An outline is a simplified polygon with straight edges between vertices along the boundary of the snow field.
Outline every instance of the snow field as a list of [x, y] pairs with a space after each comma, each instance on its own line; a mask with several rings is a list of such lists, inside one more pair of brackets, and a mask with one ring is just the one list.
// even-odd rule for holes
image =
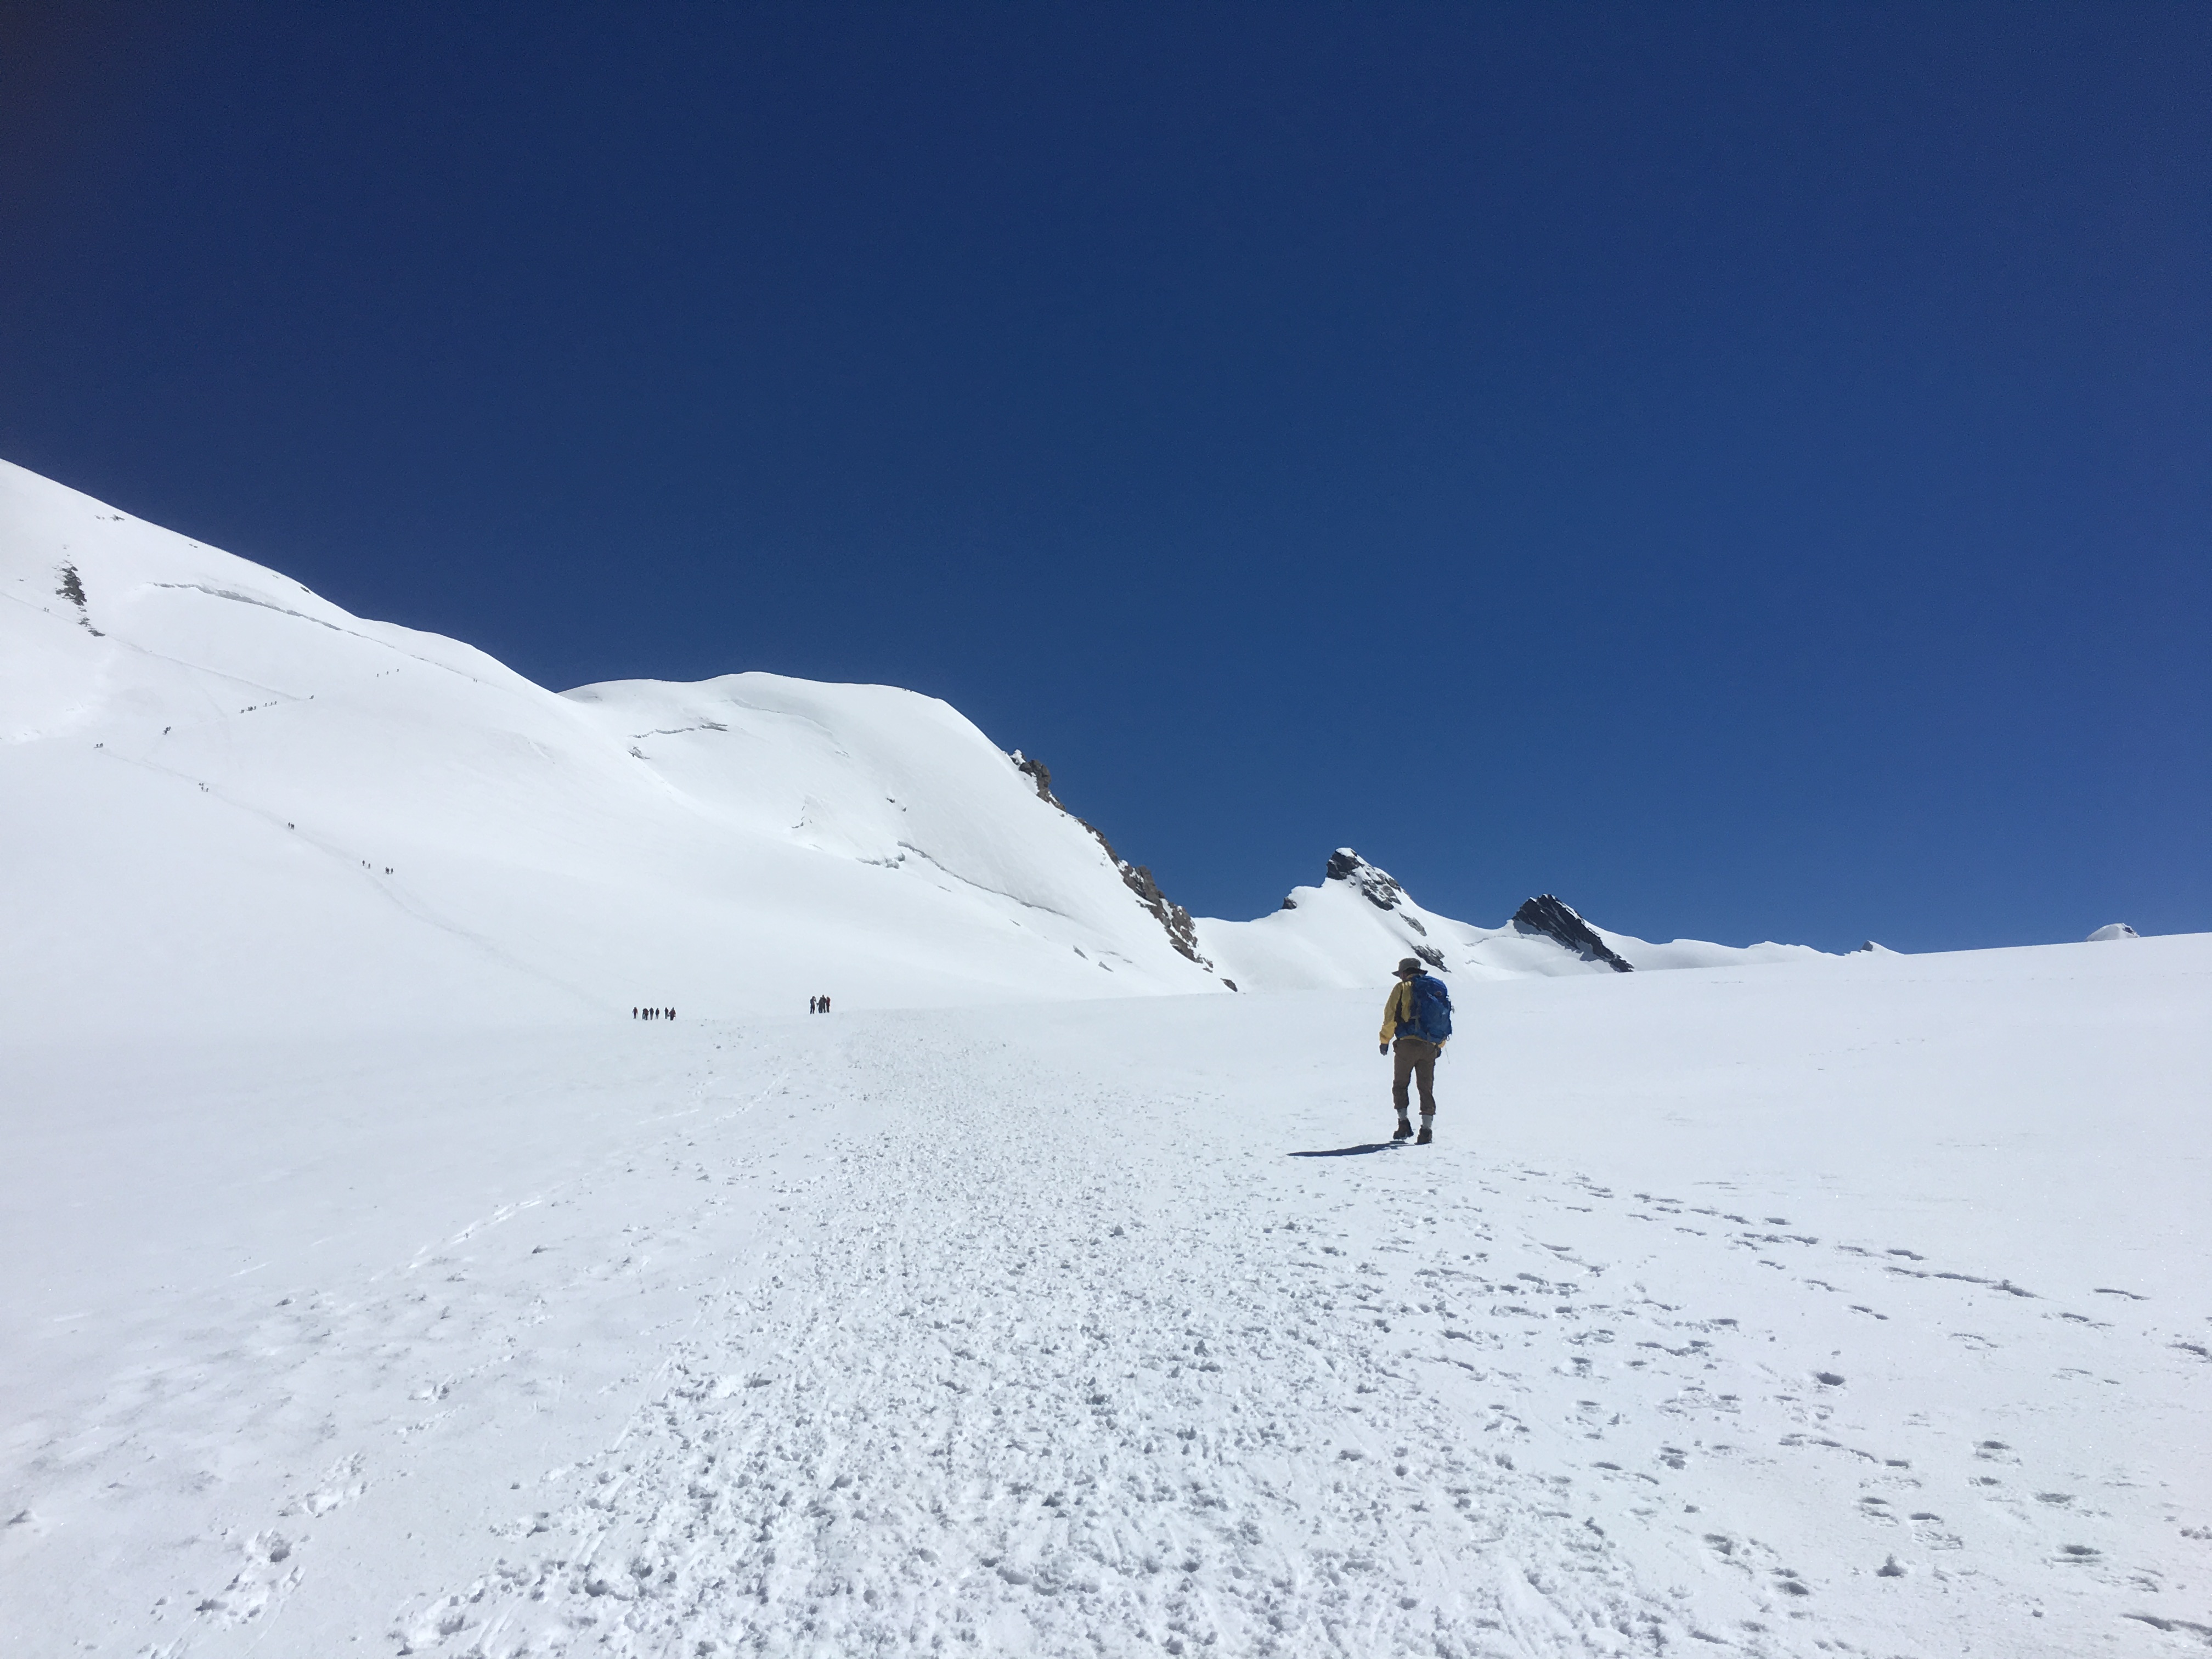
[[0, 1533], [0, 1651], [188, 1654], [1258, 1653], [2073, 1655], [2201, 1652], [2212, 1629], [2204, 1090], [2212, 941], [2196, 939], [1674, 974], [1504, 981], [1464, 995], [1435, 1147], [1391, 1149], [1371, 995], [1336, 992], [424, 1036], [420, 1042], [11, 1051], [4, 1203], [11, 1431], [0, 1453], [13, 1523]]

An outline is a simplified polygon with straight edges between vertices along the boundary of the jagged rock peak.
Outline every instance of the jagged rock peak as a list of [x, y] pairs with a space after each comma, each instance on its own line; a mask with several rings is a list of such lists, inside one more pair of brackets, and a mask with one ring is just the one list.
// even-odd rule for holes
[[1041, 799], [1068, 815], [1095, 837], [1139, 903], [1158, 921], [1174, 949], [1187, 958], [1211, 970], [1213, 963], [1198, 951], [1195, 924], [1187, 910], [1167, 897], [1158, 886], [1149, 868], [1132, 864], [1117, 854], [1104, 834], [1094, 825], [1069, 811], [1051, 790], [1051, 775], [1046, 764], [1016, 750], [1008, 756], [1019, 771], [1032, 780]]
[[1343, 880], [1355, 886], [1369, 901], [1384, 911], [1393, 911], [1407, 898], [1403, 888], [1387, 872], [1365, 860], [1352, 848], [1342, 847], [1331, 854], [1327, 865], [1325, 879]]
[[1618, 972], [1632, 972], [1633, 966], [1612, 950], [1573, 908], [1552, 895], [1543, 895], [1527, 899], [1511, 919], [1517, 927], [1550, 938], [1591, 960], [1607, 962]]

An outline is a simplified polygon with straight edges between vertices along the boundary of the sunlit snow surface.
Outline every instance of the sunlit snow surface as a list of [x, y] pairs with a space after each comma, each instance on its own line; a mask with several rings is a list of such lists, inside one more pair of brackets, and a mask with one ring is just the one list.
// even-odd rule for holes
[[13, 1047], [0, 1202], [10, 1402], [0, 1613], [10, 1652], [594, 1654], [1009, 1652], [2154, 1654], [2199, 1650], [2212, 1621], [2212, 1283], [2205, 1235], [2208, 939], [1501, 983], [1465, 997], [1435, 1146], [1389, 1150], [1371, 996], [1338, 992], [648, 1025], [603, 1022], [532, 1035]]
[[[1326, 882], [1259, 922], [1200, 924], [1218, 973], [1177, 957], [1097, 846], [954, 710], [910, 693], [754, 676], [547, 693], [465, 645], [353, 617], [281, 577], [0, 465], [0, 1654], [236, 1655], [1573, 1654], [2170, 1655], [2212, 1648], [2211, 1261], [2212, 937], [1921, 957], [1605, 940], [1650, 971], [1621, 975], [1512, 929], [1480, 929]], [[1391, 1149], [1374, 986], [1416, 940], [1452, 955], [1460, 1034], [1441, 1068], [1438, 1144]]]

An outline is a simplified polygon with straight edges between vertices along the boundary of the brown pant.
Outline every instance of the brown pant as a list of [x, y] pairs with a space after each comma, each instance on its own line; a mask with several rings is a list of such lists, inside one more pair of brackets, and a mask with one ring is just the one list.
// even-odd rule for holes
[[1395, 1040], [1392, 1099], [1401, 1117], [1408, 1112], [1410, 1079], [1418, 1080], [1421, 1114], [1425, 1116], [1432, 1115], [1436, 1110], [1433, 1086], [1435, 1065], [1442, 1046], [1416, 1036], [1399, 1036]]

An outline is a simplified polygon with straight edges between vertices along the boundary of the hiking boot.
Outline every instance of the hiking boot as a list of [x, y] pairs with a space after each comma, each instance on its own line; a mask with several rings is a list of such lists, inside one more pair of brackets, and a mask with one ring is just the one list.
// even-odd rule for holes
[[1415, 1145], [1428, 1145], [1433, 1142], [1432, 1124], [1432, 1118], [1428, 1115], [1424, 1115]]
[[1393, 1141], [1401, 1141], [1412, 1136], [1413, 1133], [1412, 1125], [1405, 1115], [1401, 1115], [1398, 1117], [1392, 1138]]

